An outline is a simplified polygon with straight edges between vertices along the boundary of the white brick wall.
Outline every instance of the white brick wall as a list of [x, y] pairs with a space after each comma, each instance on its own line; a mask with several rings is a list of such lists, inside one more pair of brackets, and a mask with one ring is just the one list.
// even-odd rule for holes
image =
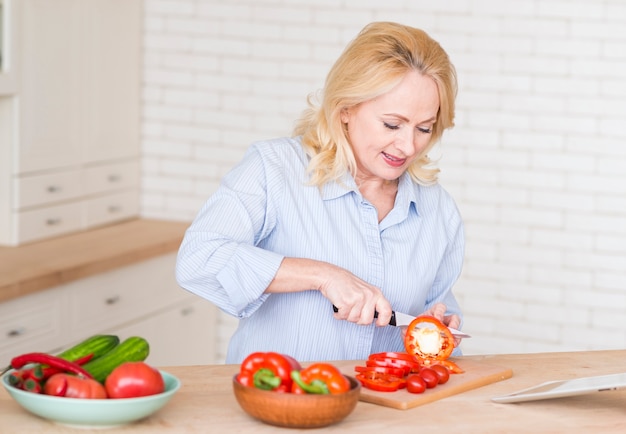
[[[289, 134], [308, 93], [321, 87], [327, 70], [349, 40], [370, 20], [393, 20], [423, 28], [443, 44], [457, 67], [460, 85], [456, 128], [445, 135], [437, 153], [441, 155], [442, 181], [456, 199], [466, 221], [467, 237], [466, 267], [456, 289], [465, 313], [465, 329], [475, 336], [462, 344], [466, 353], [530, 352], [618, 348], [626, 347], [626, 25], [626, 3], [620, 0], [579, 1], [575, 0], [451, 0], [447, 1], [281, 0], [146, 0], [143, 112], [143, 214], [147, 217], [189, 220], [253, 140]], [[235, 321], [224, 317], [220, 327], [220, 361]]]

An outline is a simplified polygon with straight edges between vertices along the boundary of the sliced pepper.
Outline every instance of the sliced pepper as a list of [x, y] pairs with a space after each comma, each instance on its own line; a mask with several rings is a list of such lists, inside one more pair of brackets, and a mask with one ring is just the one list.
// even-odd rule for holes
[[393, 375], [399, 377], [403, 377], [406, 373], [404, 368], [389, 367], [381, 366], [355, 366], [355, 372], [360, 373], [371, 372], [375, 372]]
[[344, 393], [350, 390], [350, 382], [341, 372], [338, 368], [331, 364], [327, 363], [315, 363], [299, 371], [294, 370], [291, 375], [294, 382], [292, 386], [292, 392], [298, 394], [306, 393], [319, 394], [337, 394]]
[[273, 390], [279, 392], [289, 392], [292, 386], [291, 371], [301, 369], [300, 364], [292, 357], [283, 355], [275, 352], [255, 352], [247, 356], [242, 363], [240, 369], [237, 379], [243, 386], [254, 387], [265, 390]]
[[362, 372], [356, 375], [356, 379], [366, 388], [376, 391], [387, 392], [393, 392], [405, 387], [406, 387], [406, 381], [404, 377], [395, 376], [391, 374], [370, 371], [368, 372]]
[[419, 360], [407, 354], [407, 357], [400, 358], [392, 357], [387, 353], [376, 353], [369, 356], [368, 360], [366, 361], [366, 365], [371, 367], [375, 366], [404, 369], [404, 375], [407, 375], [412, 372], [419, 370], [420, 364]]
[[408, 354], [414, 356], [419, 360], [429, 361], [436, 360], [445, 360], [449, 358], [454, 348], [455, 341], [453, 336], [448, 327], [436, 318], [429, 316], [419, 316], [414, 319], [408, 327], [405, 337], [405, 347]]

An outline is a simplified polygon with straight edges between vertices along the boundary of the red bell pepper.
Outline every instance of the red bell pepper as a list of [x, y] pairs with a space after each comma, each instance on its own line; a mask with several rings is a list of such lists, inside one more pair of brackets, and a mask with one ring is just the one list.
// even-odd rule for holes
[[431, 361], [435, 360], [439, 361], [448, 359], [454, 348], [455, 339], [449, 329], [440, 321], [434, 317], [428, 316], [418, 316], [410, 324], [407, 329], [404, 342], [406, 350], [409, 355], [415, 356], [418, 360]]
[[356, 379], [360, 381], [363, 387], [376, 391], [387, 392], [393, 392], [405, 387], [406, 387], [406, 379], [402, 376], [397, 376], [390, 374], [371, 371], [363, 372], [356, 375]]
[[356, 366], [355, 371], [357, 374], [360, 373], [374, 372], [388, 374], [399, 377], [402, 377], [406, 375], [405, 369], [401, 368], [381, 366]]
[[315, 363], [299, 371], [296, 370], [292, 371], [291, 376], [293, 380], [292, 392], [298, 394], [308, 393], [315, 394], [337, 394], [344, 393], [350, 390], [351, 386], [348, 378], [344, 376], [338, 368], [331, 364], [327, 363]]
[[300, 364], [292, 357], [274, 352], [255, 352], [247, 356], [242, 363], [240, 369], [237, 379], [243, 386], [254, 387], [265, 390], [273, 390], [279, 392], [290, 392], [293, 382], [291, 376], [292, 371], [301, 369]]

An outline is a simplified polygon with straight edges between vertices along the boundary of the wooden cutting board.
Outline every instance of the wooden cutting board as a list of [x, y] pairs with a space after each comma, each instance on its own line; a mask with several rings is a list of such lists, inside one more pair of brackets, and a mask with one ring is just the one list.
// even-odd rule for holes
[[[360, 401], [362, 401], [399, 409], [409, 409], [447, 397], [513, 377], [513, 371], [509, 368], [487, 364], [482, 362], [462, 359], [451, 359], [466, 371], [462, 374], [453, 374], [447, 383], [439, 385], [420, 394], [412, 394], [403, 389], [393, 392], [380, 392], [361, 387]], [[355, 376], [354, 367], [358, 365], [364, 366], [366, 362], [360, 363], [356, 362], [350, 365], [339, 366], [345, 375]]]

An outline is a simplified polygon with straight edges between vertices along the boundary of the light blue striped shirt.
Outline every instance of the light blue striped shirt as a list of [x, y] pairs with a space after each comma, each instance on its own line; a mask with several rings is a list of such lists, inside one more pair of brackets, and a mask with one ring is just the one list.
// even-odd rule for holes
[[256, 351], [275, 351], [288, 354], [301, 361], [326, 360], [360, 360], [377, 351], [405, 351], [399, 328], [359, 325], [334, 318], [331, 302], [315, 290], [282, 294], [265, 294], [284, 257], [309, 258], [329, 262], [348, 270], [360, 278], [380, 288], [395, 311], [417, 315], [436, 302], [446, 303], [449, 313], [462, 314], [451, 289], [461, 272], [464, 252], [463, 224], [454, 201], [439, 184], [427, 187], [416, 185], [406, 173], [401, 177], [393, 210], [379, 223], [376, 209], [360, 194], [352, 177], [347, 174], [342, 182], [326, 184], [322, 191], [307, 183], [306, 170], [308, 159], [298, 138], [282, 138], [253, 144], [242, 161], [226, 175], [217, 191], [208, 199], [187, 231], [179, 251], [176, 270], [177, 280], [182, 287], [212, 302], [225, 312], [240, 318], [238, 327], [230, 341], [226, 363], [239, 363], [249, 354]]

